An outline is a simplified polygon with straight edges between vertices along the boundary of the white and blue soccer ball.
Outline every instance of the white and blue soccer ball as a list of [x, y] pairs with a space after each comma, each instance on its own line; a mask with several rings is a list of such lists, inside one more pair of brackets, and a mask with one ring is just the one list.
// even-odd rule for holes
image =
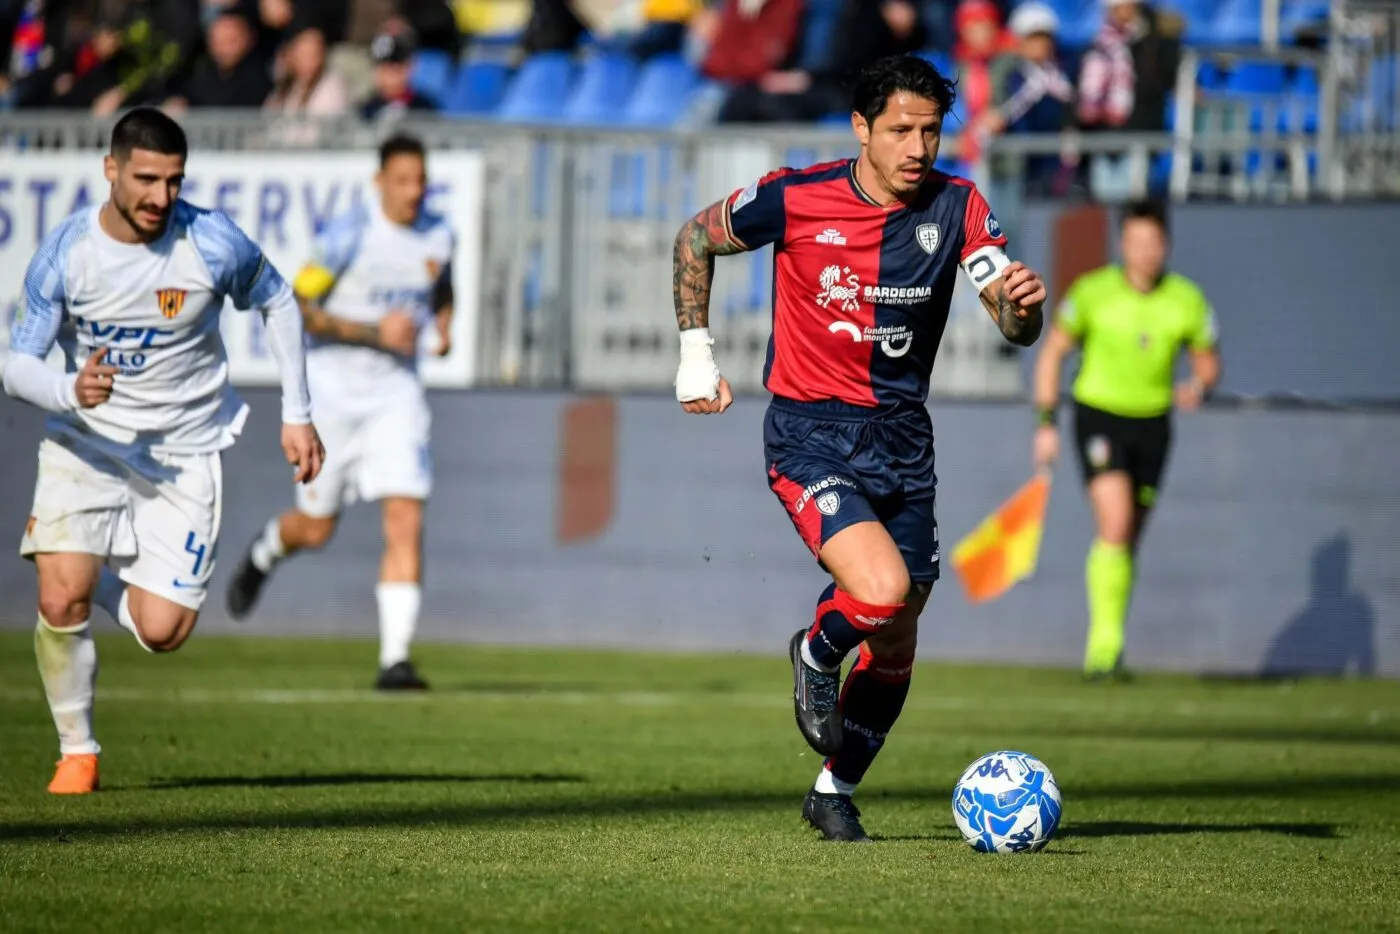
[[1005, 853], [1034, 852], [1044, 847], [1055, 835], [1062, 813], [1061, 795], [1053, 775], [1045, 764], [1033, 756], [1018, 751], [998, 751], [983, 756], [972, 763], [961, 776], [954, 791], [952, 805], [954, 819], [966, 842], [980, 852]]

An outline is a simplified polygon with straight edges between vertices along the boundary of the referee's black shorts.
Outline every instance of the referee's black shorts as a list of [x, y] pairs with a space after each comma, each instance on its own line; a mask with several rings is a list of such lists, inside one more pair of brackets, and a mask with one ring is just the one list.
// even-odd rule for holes
[[1170, 413], [1144, 418], [1125, 417], [1075, 402], [1074, 435], [1085, 484], [1101, 473], [1124, 470], [1130, 477], [1139, 504], [1148, 507], [1155, 505], [1171, 444], [1172, 428]]

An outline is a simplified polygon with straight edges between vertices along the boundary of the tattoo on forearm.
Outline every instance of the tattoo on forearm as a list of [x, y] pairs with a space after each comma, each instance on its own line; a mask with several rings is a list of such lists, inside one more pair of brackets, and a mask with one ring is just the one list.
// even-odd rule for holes
[[742, 248], [730, 239], [725, 224], [726, 203], [722, 201], [707, 207], [684, 225], [676, 237], [673, 256], [673, 297], [679, 330], [708, 327], [708, 310], [714, 267], [714, 257], [742, 252]]
[[997, 287], [995, 298], [995, 314], [998, 326], [1008, 341], [1019, 346], [1031, 346], [1038, 338], [1043, 328], [1043, 314], [1041, 308], [1037, 307], [1030, 309], [1024, 318], [1017, 316], [1020, 306], [1009, 298], [1004, 288]]

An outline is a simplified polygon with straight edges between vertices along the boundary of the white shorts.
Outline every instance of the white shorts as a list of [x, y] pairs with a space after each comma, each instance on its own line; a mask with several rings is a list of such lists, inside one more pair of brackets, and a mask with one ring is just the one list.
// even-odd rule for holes
[[221, 514], [222, 480], [220, 454], [149, 454], [134, 462], [120, 462], [72, 437], [60, 434], [44, 439], [39, 448], [39, 466], [33, 506], [20, 551], [26, 558], [38, 553], [86, 553], [106, 557], [122, 581], [196, 611], [203, 603], [214, 566]]
[[331, 517], [355, 502], [397, 497], [426, 500], [432, 488], [430, 449], [431, 415], [425, 400], [419, 397], [388, 405], [376, 412], [352, 417], [338, 417], [330, 413], [317, 413], [316, 426], [327, 453], [321, 473], [311, 484], [297, 486], [297, 509], [308, 516]]

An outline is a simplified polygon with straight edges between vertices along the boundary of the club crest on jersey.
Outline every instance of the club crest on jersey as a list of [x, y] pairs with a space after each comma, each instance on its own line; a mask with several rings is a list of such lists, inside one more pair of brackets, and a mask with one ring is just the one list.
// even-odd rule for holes
[[180, 289], [161, 289], [156, 292], [159, 307], [163, 316], [168, 319], [173, 319], [181, 312], [188, 290]]
[[820, 276], [821, 291], [817, 295], [815, 301], [824, 309], [836, 304], [842, 312], [855, 313], [860, 309], [859, 294], [860, 284], [858, 275], [851, 272], [850, 268], [836, 265], [826, 266]]
[[931, 255], [936, 251], [941, 241], [941, 227], [935, 223], [919, 225], [915, 232], [916, 239], [920, 247], [927, 253]]

